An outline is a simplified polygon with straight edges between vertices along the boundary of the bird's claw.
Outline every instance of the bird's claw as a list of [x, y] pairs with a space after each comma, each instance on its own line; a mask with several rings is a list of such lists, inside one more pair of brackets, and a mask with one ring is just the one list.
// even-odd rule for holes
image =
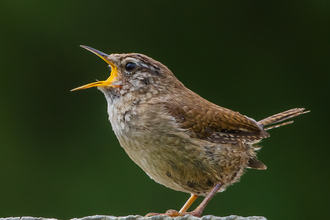
[[190, 212], [179, 212], [175, 210], [171, 209], [169, 210], [168, 210], [164, 213], [147, 213], [149, 214], [145, 215], [145, 217], [158, 216], [166, 216], [173, 217], [184, 216], [188, 214], [189, 215], [195, 216], [196, 217], [200, 217], [201, 213], [195, 212], [196, 211]]

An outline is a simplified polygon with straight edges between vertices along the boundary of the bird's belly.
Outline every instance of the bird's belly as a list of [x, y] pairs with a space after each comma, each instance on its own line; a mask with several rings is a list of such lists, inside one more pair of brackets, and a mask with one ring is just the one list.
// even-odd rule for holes
[[[171, 137], [170, 139], [168, 136], [166, 141], [164, 137], [157, 136], [154, 133], [152, 138], [145, 137], [141, 138], [134, 135], [134, 137], [122, 136], [117, 136], [119, 141], [121, 145], [132, 160], [142, 169], [148, 174], [148, 176], [157, 182], [170, 188], [176, 190], [189, 192], [183, 189], [181, 184], [176, 182], [171, 178], [173, 172], [178, 173], [177, 175], [181, 175], [184, 176], [184, 173], [189, 173], [189, 167], [185, 166], [187, 159], [183, 158], [183, 154], [177, 152], [183, 150], [180, 144], [181, 141], [180, 138]], [[186, 171], [180, 170], [179, 171], [179, 167], [186, 167]]]
[[[129, 135], [121, 136], [117, 136], [121, 145], [132, 160], [144, 170], [152, 179], [161, 184], [174, 190], [201, 195], [205, 195], [210, 192], [216, 182], [225, 183], [220, 191], [222, 191], [229, 185], [238, 181], [239, 177], [243, 174], [244, 166], [248, 159], [244, 152], [237, 157], [237, 164], [232, 163], [230, 169], [228, 164], [222, 163], [222, 156], [213, 151], [212, 156], [208, 155], [207, 149], [187, 140], [175, 135], [170, 136], [163, 134], [156, 134], [154, 131], [152, 137], [143, 136], [142, 138], [138, 136], [130, 137]], [[229, 152], [227, 156], [232, 157], [236, 157]], [[215, 150], [214, 146], [212, 149]]]

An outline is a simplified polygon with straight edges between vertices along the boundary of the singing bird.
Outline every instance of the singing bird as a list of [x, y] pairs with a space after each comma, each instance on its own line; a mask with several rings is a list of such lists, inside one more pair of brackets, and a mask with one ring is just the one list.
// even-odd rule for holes
[[[163, 214], [155, 213], [149, 213], [148, 215], [182, 216], [186, 214], [200, 216], [206, 205], [217, 192], [222, 192], [230, 185], [238, 181], [243, 174], [245, 169], [250, 168], [262, 170], [266, 169], [265, 165], [257, 159], [256, 152], [258, 148], [255, 144], [270, 136], [267, 130], [294, 122], [282, 122], [288, 119], [308, 112], [301, 108], [291, 109], [258, 121], [229, 109], [213, 104], [187, 88], [181, 83], [165, 65], [145, 55], [136, 53], [108, 55], [100, 51], [86, 46], [82, 46], [104, 60], [111, 67], [111, 74], [107, 80], [94, 82], [77, 88], [71, 91], [96, 87], [104, 94], [108, 104], [108, 110], [109, 120], [120, 144], [132, 160], [140, 167], [155, 181], [171, 189], [192, 194], [180, 211], [170, 210]], [[206, 197], [197, 208], [191, 212], [186, 211], [199, 195]]]

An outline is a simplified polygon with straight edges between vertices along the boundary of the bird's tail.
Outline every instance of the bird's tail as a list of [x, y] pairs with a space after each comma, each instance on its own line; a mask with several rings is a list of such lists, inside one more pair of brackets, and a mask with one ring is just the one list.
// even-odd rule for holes
[[[292, 119], [291, 121], [284, 122], [282, 122], [286, 120], [309, 112], [310, 111], [303, 111], [306, 109], [302, 108], [294, 108], [296, 109], [292, 109], [276, 114], [271, 116], [257, 122], [258, 125], [266, 131], [275, 128], [283, 126], [289, 124], [293, 123]], [[267, 168], [264, 164], [255, 157], [251, 157], [247, 165], [248, 168], [263, 170]], [[281, 124], [276, 124], [277, 123], [279, 123]], [[268, 126], [271, 125], [273, 126]], [[264, 127], [267, 126], [269, 127]]]
[[[271, 116], [257, 122], [260, 127], [261, 125], [264, 129], [265, 130], [269, 130], [275, 128], [276, 128], [289, 124], [293, 123], [293, 120], [291, 121], [284, 122], [280, 124], [277, 124], [275, 123], [278, 123], [294, 117], [310, 112], [311, 111], [303, 111], [306, 109], [302, 108], [294, 108], [296, 109], [292, 109], [276, 114]], [[269, 125], [273, 126], [266, 127], [264, 127]], [[273, 124], [275, 124], [276, 124], [276, 125], [272, 125]]]

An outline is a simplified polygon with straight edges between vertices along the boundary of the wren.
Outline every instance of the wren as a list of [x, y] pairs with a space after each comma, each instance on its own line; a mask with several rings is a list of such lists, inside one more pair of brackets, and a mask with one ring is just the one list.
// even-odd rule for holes
[[[155, 181], [171, 189], [192, 194], [180, 211], [168, 210], [165, 214], [149, 213], [148, 215], [184, 216], [186, 214], [200, 216], [206, 205], [217, 192], [222, 192], [230, 185], [238, 181], [247, 168], [265, 170], [266, 166], [256, 158], [256, 152], [258, 148], [255, 144], [270, 136], [267, 130], [285, 125], [294, 121], [283, 122], [286, 120], [308, 112], [301, 108], [291, 109], [258, 121], [226, 108], [218, 106], [206, 100], [184, 86], [165, 65], [145, 55], [136, 53], [108, 55], [100, 51], [86, 46], [82, 46], [104, 60], [111, 67], [111, 75], [107, 80], [94, 82], [77, 88], [71, 91], [96, 87], [104, 94], [108, 104], [108, 113], [112, 128], [121, 145], [131, 159], [140, 167]], [[206, 197], [197, 208], [191, 212], [186, 211], [199, 195]]]

